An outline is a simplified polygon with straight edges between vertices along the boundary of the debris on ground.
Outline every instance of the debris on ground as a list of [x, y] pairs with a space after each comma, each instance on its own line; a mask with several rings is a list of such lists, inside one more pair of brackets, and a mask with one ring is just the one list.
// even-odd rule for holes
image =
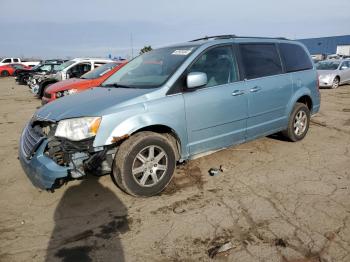
[[221, 172], [223, 172], [223, 168], [221, 164], [219, 168], [210, 168], [209, 171], [208, 170], [210, 176], [215, 176], [219, 174]]
[[185, 209], [184, 209], [180, 207], [175, 207], [173, 210], [174, 213], [176, 214], [180, 214], [185, 212]]
[[276, 239], [275, 240], [275, 246], [279, 246], [284, 248], [287, 247], [287, 242], [284, 240], [280, 238]]
[[214, 247], [209, 249], [208, 252], [209, 257], [212, 258], [217, 257], [215, 256], [220, 255], [227, 256], [229, 252], [229, 250], [230, 250], [234, 248], [233, 244], [229, 241], [221, 245], [218, 245]]

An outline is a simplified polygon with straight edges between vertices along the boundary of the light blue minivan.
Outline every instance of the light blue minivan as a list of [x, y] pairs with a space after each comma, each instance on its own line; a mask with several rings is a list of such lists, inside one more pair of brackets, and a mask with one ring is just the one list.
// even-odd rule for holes
[[34, 185], [42, 189], [53, 190], [73, 179], [78, 179], [90, 174], [100, 175], [110, 174], [116, 185], [126, 192], [135, 196], [152, 196], [162, 191], [171, 180], [177, 163], [211, 153], [224, 148], [276, 133], [281, 131], [290, 141], [297, 141], [304, 138], [309, 128], [310, 116], [318, 112], [320, 105], [320, 96], [318, 88], [317, 73], [307, 50], [301, 43], [281, 38], [238, 37], [233, 35], [223, 35], [204, 38], [151, 51], [135, 58], [104, 82], [101, 86], [82, 93], [65, 97], [42, 107], [34, 115], [24, 129], [20, 140], [19, 157], [23, 169]]

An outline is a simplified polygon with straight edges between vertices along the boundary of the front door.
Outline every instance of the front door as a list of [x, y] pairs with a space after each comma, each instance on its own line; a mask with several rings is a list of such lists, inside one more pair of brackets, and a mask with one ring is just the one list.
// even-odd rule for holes
[[203, 72], [207, 74], [208, 81], [207, 85], [195, 90], [187, 90], [184, 95], [189, 146], [190, 155], [193, 155], [229, 146], [233, 144], [244, 142], [245, 137], [248, 101], [244, 88], [244, 82], [239, 80], [236, 60], [233, 54], [232, 47], [230, 45], [212, 48], [200, 55], [196, 62], [189, 68], [188, 72]]

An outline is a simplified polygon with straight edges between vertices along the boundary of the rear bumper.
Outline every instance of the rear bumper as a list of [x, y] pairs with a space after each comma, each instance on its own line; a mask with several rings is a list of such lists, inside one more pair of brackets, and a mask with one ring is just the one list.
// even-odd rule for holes
[[54, 188], [55, 184], [58, 179], [65, 178], [68, 176], [69, 170], [68, 168], [58, 165], [53, 160], [48, 157], [44, 155], [44, 151], [48, 142], [47, 140], [44, 140], [38, 148], [33, 156], [29, 160], [25, 155], [23, 148], [23, 133], [20, 140], [19, 153], [19, 160], [24, 171], [27, 176], [34, 186], [46, 190]]

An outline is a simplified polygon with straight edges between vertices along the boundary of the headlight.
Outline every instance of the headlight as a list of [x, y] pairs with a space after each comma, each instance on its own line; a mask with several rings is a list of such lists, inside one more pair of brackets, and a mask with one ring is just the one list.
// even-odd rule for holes
[[69, 89], [71, 90], [67, 90], [56, 92], [56, 96], [57, 98], [62, 97], [64, 96], [73, 94], [78, 92], [78, 90], [76, 89]]
[[98, 130], [100, 125], [101, 119], [101, 117], [84, 117], [80, 118], [75, 118], [63, 120], [59, 121], [55, 134], [56, 137], [61, 137], [66, 138], [73, 141], [79, 141], [88, 138], [96, 136]]

